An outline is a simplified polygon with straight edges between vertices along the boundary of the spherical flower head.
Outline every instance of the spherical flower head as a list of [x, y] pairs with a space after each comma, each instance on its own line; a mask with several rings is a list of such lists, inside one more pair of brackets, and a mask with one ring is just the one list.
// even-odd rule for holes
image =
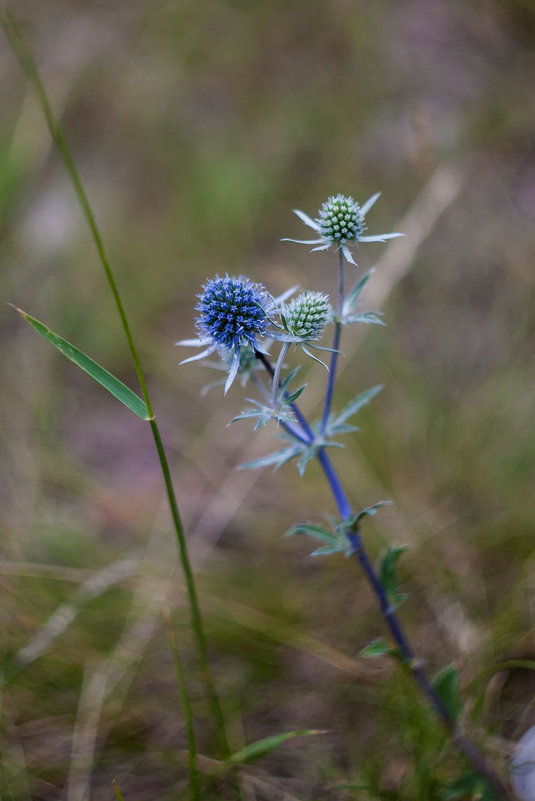
[[317, 339], [332, 316], [332, 311], [329, 301], [329, 297], [325, 293], [310, 291], [301, 294], [286, 305], [282, 313], [285, 330], [299, 341], [309, 341]]
[[241, 346], [248, 344], [255, 348], [255, 338], [266, 333], [272, 302], [263, 285], [253, 282], [244, 276], [232, 277], [227, 276], [223, 278], [217, 276], [206, 283], [196, 308], [199, 313], [196, 323], [201, 338], [220, 348], [239, 353]]
[[365, 229], [364, 218], [359, 204], [352, 197], [339, 194], [329, 197], [327, 201], [323, 203], [319, 213], [318, 223], [321, 235], [334, 243], [344, 244], [348, 241], [358, 241]]

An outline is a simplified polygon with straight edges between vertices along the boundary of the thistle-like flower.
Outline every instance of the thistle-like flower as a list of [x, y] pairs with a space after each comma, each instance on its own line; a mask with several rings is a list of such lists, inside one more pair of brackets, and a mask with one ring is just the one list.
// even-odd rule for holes
[[332, 311], [328, 295], [321, 292], [310, 291], [301, 294], [284, 306], [281, 312], [281, 319], [285, 330], [295, 342], [307, 342], [318, 339], [332, 315]]
[[361, 206], [352, 197], [339, 194], [328, 198], [323, 204], [315, 221], [299, 209], [294, 209], [294, 213], [308, 226], [319, 234], [319, 238], [310, 240], [298, 240], [286, 238], [282, 241], [289, 241], [304, 244], [317, 245], [311, 250], [316, 251], [325, 250], [332, 246], [341, 251], [346, 260], [352, 264], [356, 265], [348, 243], [369, 242], [379, 241], [383, 242], [404, 235], [398, 232], [374, 235], [363, 235], [367, 227], [365, 221], [366, 215], [378, 199], [381, 193], [376, 193]]
[[196, 309], [199, 313], [195, 323], [200, 336], [195, 339], [179, 341], [177, 345], [206, 347], [203, 352], [182, 361], [181, 364], [205, 358], [218, 350], [229, 362], [229, 371], [225, 386], [225, 394], [237, 375], [240, 365], [240, 359], [247, 345], [254, 349], [264, 351], [257, 338], [266, 335], [267, 329], [274, 306], [272, 298], [261, 284], [255, 283], [244, 276], [222, 278], [217, 275], [203, 286]]
[[277, 339], [286, 343], [286, 349], [292, 343], [299, 345], [305, 353], [316, 361], [325, 364], [311, 353], [307, 346], [323, 350], [331, 350], [310, 343], [320, 338], [326, 325], [331, 321], [333, 314], [328, 295], [321, 292], [309, 291], [302, 293], [288, 303], [283, 305], [279, 310], [281, 331], [272, 336]]

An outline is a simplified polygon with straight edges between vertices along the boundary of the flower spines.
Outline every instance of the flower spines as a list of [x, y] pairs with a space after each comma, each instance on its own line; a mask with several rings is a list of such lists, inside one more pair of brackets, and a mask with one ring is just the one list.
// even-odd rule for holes
[[365, 229], [364, 218], [359, 204], [352, 197], [339, 194], [329, 197], [327, 201], [323, 203], [319, 213], [318, 221], [321, 235], [329, 240], [343, 244], [349, 241], [358, 241]]
[[249, 344], [254, 347], [256, 337], [264, 335], [269, 320], [270, 298], [264, 287], [243, 276], [232, 278], [227, 275], [224, 279], [218, 276], [205, 283], [196, 308], [199, 313], [196, 323], [200, 335], [218, 346], [237, 352], [242, 345]]
[[303, 341], [309, 341], [317, 339], [330, 319], [332, 312], [328, 296], [324, 293], [311, 291], [303, 293], [285, 305], [282, 315], [286, 331], [298, 340]]

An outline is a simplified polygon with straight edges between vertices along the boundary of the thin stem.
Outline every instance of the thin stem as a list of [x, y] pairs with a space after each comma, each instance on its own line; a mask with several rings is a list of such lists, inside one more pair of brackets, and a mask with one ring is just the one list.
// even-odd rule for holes
[[92, 208], [60, 124], [54, 113], [34, 60], [18, 27], [11, 14], [0, 9], [0, 21], [11, 47], [35, 91], [47, 122], [52, 139], [58, 150], [72, 182], [74, 190], [89, 228], [115, 304], [130, 351], [145, 403], [149, 412], [149, 421], [162, 472], [174, 527], [189, 600], [192, 627], [196, 644], [199, 671], [204, 684], [211, 712], [216, 725], [219, 746], [226, 757], [230, 752], [221, 707], [208, 664], [206, 644], [193, 575], [187, 549], [186, 541], [166, 455], [158, 425], [155, 418], [148, 390], [124, 307]]
[[[306, 419], [300, 411], [296, 403], [291, 403], [290, 407], [294, 413], [296, 418], [304, 433], [304, 437], [291, 426], [288, 424], [283, 424], [296, 438], [303, 442], [310, 444], [314, 441], [314, 434]], [[273, 379], [275, 371], [273, 367], [265, 355], [259, 351], [255, 350], [255, 357], [261, 362], [272, 379]]]
[[285, 342], [282, 345], [276, 364], [272, 382], [272, 392], [271, 403], [273, 410], [276, 410], [278, 405], [278, 398], [281, 374], [285, 357], [289, 348], [289, 343]]
[[334, 331], [331, 360], [328, 377], [322, 421], [321, 426], [321, 434], [323, 435], [327, 427], [331, 409], [339, 350], [342, 326], [342, 320], [344, 296], [344, 263], [343, 252], [339, 248], [338, 279], [338, 293], [337, 316], [334, 326]]
[[166, 614], [168, 639], [174, 660], [177, 681], [186, 729], [188, 746], [188, 764], [190, 783], [190, 792], [192, 801], [201, 801], [201, 796], [199, 778], [196, 764], [197, 754], [196, 740], [192, 710], [190, 702], [182, 663], [176, 640], [175, 631], [172, 624], [170, 614]]
[[510, 799], [510, 794], [491, 764], [470, 740], [466, 738], [458, 728], [456, 722], [433, 687], [423, 669], [421, 661], [416, 658], [409, 644], [400, 622], [395, 613], [395, 609], [388, 601], [386, 594], [378, 576], [364, 548], [361, 536], [358, 530], [354, 531], [348, 530], [346, 534], [352, 547], [352, 551], [362, 567], [368, 581], [379, 601], [382, 613], [390, 632], [400, 651], [404, 661], [421, 690], [428, 700], [452, 738], [458, 747], [479, 774], [483, 776], [500, 798]]
[[197, 648], [197, 657], [199, 672], [204, 685], [212, 716], [216, 724], [219, 748], [226, 755], [230, 754], [230, 748], [227, 738], [223, 713], [208, 661], [206, 640], [204, 632], [194, 577], [188, 552], [187, 545], [174, 490], [167, 457], [156, 420], [152, 419], [150, 423], [165, 484], [170, 509], [176, 534], [180, 558], [183, 570], [190, 609], [192, 627], [194, 632]]
[[[368, 582], [378, 601], [381, 611], [391, 634], [411, 674], [459, 749], [477, 772], [484, 778], [499, 798], [510, 801], [511, 795], [489, 761], [461, 731], [431, 684], [420, 662], [415, 656], [409, 644], [403, 628], [394, 608], [389, 602], [378, 575], [365, 549], [359, 530], [348, 526], [346, 533], [354, 555], [359, 562]], [[316, 455], [325, 475], [339, 512], [342, 521], [349, 519], [353, 513], [351, 505], [335, 469], [324, 448], [320, 447]], [[274, 370], [265, 356], [262, 360], [267, 370], [272, 375]], [[309, 430], [307, 421], [300, 412], [300, 416]]]

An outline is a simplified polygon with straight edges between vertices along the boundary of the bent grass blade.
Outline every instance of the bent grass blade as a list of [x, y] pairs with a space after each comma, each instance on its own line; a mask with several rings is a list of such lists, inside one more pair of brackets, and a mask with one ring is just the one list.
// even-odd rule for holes
[[51, 330], [40, 321], [18, 308], [14, 307], [29, 324], [46, 340], [67, 358], [73, 362], [141, 419], [148, 421], [151, 419], [148, 409], [144, 401], [122, 382], [93, 360], [69, 342]]

